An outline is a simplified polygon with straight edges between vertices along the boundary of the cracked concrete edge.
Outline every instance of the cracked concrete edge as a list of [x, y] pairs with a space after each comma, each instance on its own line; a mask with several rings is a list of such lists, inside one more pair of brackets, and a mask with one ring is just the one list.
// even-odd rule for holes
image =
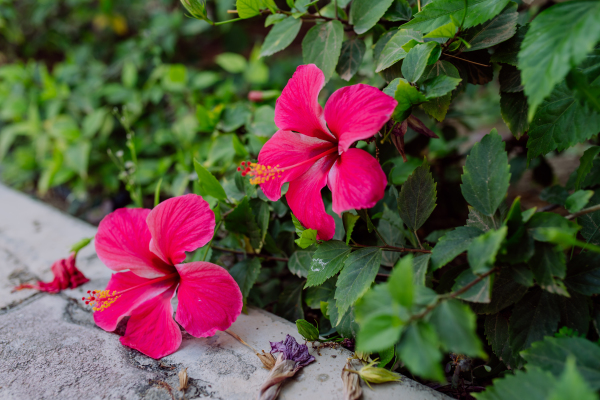
[[[184, 333], [182, 347], [175, 353], [157, 361], [119, 344], [117, 334], [105, 332], [95, 326], [90, 312], [77, 301], [87, 289], [104, 288], [112, 272], [98, 260], [92, 245], [82, 250], [78, 257], [78, 266], [90, 279], [89, 283], [77, 289], [64, 291], [59, 295], [38, 294], [31, 291], [10, 293], [10, 289], [23, 278], [51, 279], [50, 266], [56, 259], [65, 257], [71, 245], [84, 237], [94, 236], [96, 228], [18, 192], [0, 185], [0, 220], [0, 398], [72, 398], [177, 399], [181, 393], [169, 393], [171, 387], [178, 388], [177, 372], [187, 366], [192, 389], [186, 392], [186, 398], [253, 399], [267, 373], [254, 353], [226, 333], [220, 332], [210, 338], [196, 338]], [[280, 399], [342, 399], [340, 374], [346, 359], [352, 354], [344, 348], [339, 347], [311, 350], [317, 360], [284, 385]], [[250, 307], [248, 315], [241, 315], [231, 329], [259, 351], [269, 349], [269, 341], [280, 341], [289, 333], [302, 342], [293, 323], [263, 310]], [[405, 377], [402, 382], [374, 386], [374, 391], [364, 386], [364, 399], [395, 399], [420, 400], [445, 399], [449, 397]], [[105, 387], [99, 380], [88, 381], [86, 375], [96, 370], [113, 377], [113, 382]], [[69, 350], [69, 342], [89, 344], [85, 348], [97, 349], [79, 358], [80, 346]], [[41, 350], [45, 364], [32, 361]], [[46, 370], [54, 365], [62, 366], [53, 374]], [[39, 332], [39, 326], [44, 326], [43, 333]], [[46, 359], [46, 352], [54, 355]], [[15, 268], [21, 272], [15, 275]], [[107, 359], [111, 367], [106, 366]]]

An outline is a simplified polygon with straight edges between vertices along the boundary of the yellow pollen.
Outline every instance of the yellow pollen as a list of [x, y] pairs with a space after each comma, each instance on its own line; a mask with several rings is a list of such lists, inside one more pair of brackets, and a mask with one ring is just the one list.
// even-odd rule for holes
[[108, 290], [104, 290], [100, 291], [88, 291], [88, 298], [82, 298], [86, 305], [90, 305], [94, 311], [102, 311], [111, 306], [117, 299], [121, 297], [117, 291], [112, 291], [112, 293]]
[[280, 165], [272, 166], [268, 165], [268, 166], [256, 163], [249, 163], [249, 170], [247, 170], [247, 175], [251, 176], [250, 183], [253, 184], [262, 184], [272, 179], [277, 178], [281, 178], [281, 173], [285, 171], [285, 169], [278, 166]]

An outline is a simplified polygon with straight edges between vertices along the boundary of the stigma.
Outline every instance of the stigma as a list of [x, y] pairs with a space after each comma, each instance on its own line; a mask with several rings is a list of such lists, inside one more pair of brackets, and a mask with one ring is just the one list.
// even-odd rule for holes
[[242, 176], [250, 176], [250, 183], [255, 185], [265, 183], [272, 179], [281, 178], [281, 173], [285, 171], [285, 169], [278, 166], [280, 165], [272, 166], [249, 162], [242, 162], [240, 166], [236, 169], [241, 172]]
[[121, 297], [117, 291], [112, 291], [112, 293], [108, 290], [97, 291], [93, 291], [87, 290], [88, 297], [83, 297], [81, 301], [85, 301], [85, 304], [91, 306], [93, 311], [103, 311], [107, 308], [111, 306], [117, 299]]

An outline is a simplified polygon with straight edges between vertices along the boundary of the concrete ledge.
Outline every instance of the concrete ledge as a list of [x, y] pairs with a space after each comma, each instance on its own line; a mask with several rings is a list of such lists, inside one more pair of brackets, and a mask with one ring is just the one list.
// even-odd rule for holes
[[[0, 185], [0, 311], [0, 398], [8, 400], [47, 399], [184, 399], [184, 393], [178, 391], [178, 372], [187, 366], [190, 379], [185, 398], [254, 399], [267, 374], [258, 358], [247, 348], [222, 331], [209, 338], [196, 338], [184, 333], [182, 346], [176, 353], [157, 361], [121, 345], [118, 334], [105, 332], [95, 326], [90, 312], [78, 301], [87, 290], [104, 288], [112, 272], [99, 261], [91, 245], [81, 251], [78, 257], [78, 266], [91, 281], [85, 286], [56, 295], [41, 294], [29, 289], [11, 294], [12, 287], [31, 279], [52, 280], [50, 268], [53, 262], [66, 256], [71, 245], [81, 239], [95, 235], [96, 228], [22, 194]], [[280, 398], [284, 400], [301, 399], [342, 399], [341, 371], [351, 352], [342, 348], [327, 348], [319, 351], [311, 350], [317, 361], [305, 368], [282, 388]], [[269, 350], [269, 341], [281, 341], [287, 333], [301, 341], [294, 324], [262, 310], [251, 308], [248, 315], [241, 315], [231, 329], [258, 350]], [[375, 391], [363, 386], [363, 399], [391, 399], [416, 400], [449, 399], [449, 397], [404, 377], [403, 382], [375, 386]]]

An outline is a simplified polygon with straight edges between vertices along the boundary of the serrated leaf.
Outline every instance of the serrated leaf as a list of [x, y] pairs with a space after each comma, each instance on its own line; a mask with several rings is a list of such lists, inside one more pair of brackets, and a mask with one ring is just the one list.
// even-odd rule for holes
[[346, 244], [348, 245], [350, 241], [352, 233], [356, 223], [360, 218], [360, 216], [352, 214], [348, 212], [344, 212], [346, 213], [343, 213], [342, 218], [343, 223], [346, 234]]
[[313, 255], [313, 251], [306, 251], [300, 250], [293, 253], [288, 262], [288, 268], [295, 276], [306, 278], [310, 271], [310, 268]]
[[568, 287], [584, 295], [589, 296], [600, 294], [600, 255], [588, 252], [582, 252], [571, 260], [568, 265], [568, 272], [565, 281]]
[[497, 313], [517, 302], [524, 296], [527, 291], [527, 287], [516, 282], [508, 276], [508, 270], [506, 273], [496, 274], [491, 292], [491, 301], [483, 304], [473, 304], [472, 309], [478, 314], [492, 314]]
[[511, 1], [499, 15], [480, 25], [471, 28], [465, 31], [461, 36], [472, 47], [468, 47], [464, 45], [460, 47], [460, 52], [468, 52], [491, 47], [510, 39], [516, 32], [516, 28], [518, 15], [517, 10], [517, 3]]
[[350, 254], [351, 248], [343, 242], [334, 240], [321, 243], [313, 255], [307, 280], [306, 287], [321, 285], [323, 283], [328, 279], [338, 273], [343, 267], [346, 260]]
[[382, 18], [390, 21], [409, 21], [412, 16], [412, 10], [410, 6], [406, 0], [394, 0], [392, 4], [388, 9]]
[[527, 224], [527, 228], [536, 241], [549, 241], [544, 233], [541, 229], [548, 228], [557, 228], [561, 230], [565, 233], [572, 236], [576, 234], [579, 229], [579, 226], [573, 222], [568, 220], [562, 216], [554, 213], [544, 212], [539, 212], [534, 214]]
[[414, 83], [421, 77], [428, 63], [430, 57], [434, 51], [439, 45], [435, 42], [426, 42], [428, 43], [419, 44], [412, 48], [408, 53], [403, 61], [401, 70], [404, 78], [409, 82]]
[[496, 256], [509, 229], [505, 226], [497, 230], [491, 230], [476, 238], [471, 242], [468, 248], [468, 261], [472, 271], [476, 274], [482, 274], [491, 270], [494, 266], [496, 260]]
[[600, 146], [592, 146], [586, 150], [580, 159], [580, 164], [576, 172], [576, 178], [574, 188], [576, 191], [580, 188], [584, 181], [586, 177], [590, 172], [592, 168], [594, 159], [600, 152]]
[[235, 264], [229, 271], [232, 276], [239, 286], [244, 298], [246, 298], [257, 279], [261, 269], [261, 262], [256, 258], [248, 258]]
[[600, 389], [600, 346], [586, 339], [577, 337], [561, 338], [547, 337], [543, 340], [533, 344], [530, 348], [522, 353], [523, 358], [527, 361], [529, 366], [550, 372], [555, 376], [559, 376], [564, 370], [566, 361], [570, 356], [574, 356], [577, 361], [577, 369], [591, 387], [595, 390]]
[[576, 361], [574, 357], [567, 358], [565, 369], [559, 377], [554, 388], [550, 394], [549, 400], [560, 400], [568, 398], [572, 398], [580, 400], [598, 400], [597, 394], [593, 391], [580, 374], [576, 367]]
[[[489, 303], [491, 300], [491, 296], [493, 277], [490, 275], [482, 280], [465, 292], [457, 296], [457, 298], [474, 303]], [[470, 270], [465, 270], [457, 277], [455, 283], [452, 288], [452, 292], [459, 290], [468, 284], [474, 281], [478, 277]]]
[[502, 118], [507, 126], [515, 137], [519, 139], [529, 130], [529, 123], [527, 117], [527, 99], [523, 92], [510, 93], [502, 92], [500, 94], [500, 109]]
[[359, 327], [355, 320], [354, 307], [350, 307], [344, 314], [340, 314], [334, 298], [333, 297], [328, 301], [328, 306], [330, 321], [332, 325], [342, 337], [347, 338], [355, 338], [359, 330]]
[[302, 232], [299, 238], [295, 240], [296, 244], [303, 249], [305, 249], [310, 246], [317, 243], [317, 231], [312, 229], [307, 229], [303, 231]]
[[457, 256], [468, 249], [469, 246], [473, 239], [483, 234], [483, 232], [477, 228], [465, 226], [466, 227], [459, 227], [449, 232], [441, 238], [432, 251], [431, 256], [432, 270], [439, 269], [451, 261]]
[[296, 19], [290, 16], [273, 26], [267, 35], [261, 49], [260, 57], [269, 56], [286, 48], [293, 42], [301, 28], [302, 23], [302, 19]]
[[523, 87], [521, 83], [520, 72], [516, 67], [509, 65], [502, 65], [502, 69], [500, 71], [499, 77], [500, 91], [510, 93], [523, 92]]
[[433, 78], [428, 80], [423, 83], [423, 92], [425, 96], [429, 99], [440, 97], [445, 95], [449, 93], [455, 89], [462, 80], [459, 78], [455, 78], [445, 75], [441, 74]]
[[424, 378], [439, 381], [444, 381], [444, 375], [440, 363], [442, 358], [442, 354], [439, 349], [439, 340], [434, 330], [431, 325], [421, 321], [419, 321], [408, 326], [397, 347], [397, 353], [401, 359], [411, 372]]
[[475, 144], [466, 160], [464, 171], [462, 178], [461, 190], [465, 200], [477, 210], [489, 216], [493, 215], [496, 210], [506, 195], [508, 189], [510, 178], [508, 159], [501, 136], [494, 129], [491, 133], [485, 136], [480, 142]]
[[578, 190], [566, 198], [565, 203], [565, 207], [570, 213], [574, 213], [579, 211], [583, 209], [588, 203], [591, 198], [594, 194], [594, 192], [590, 190]]
[[409, 308], [412, 306], [414, 298], [413, 265], [413, 258], [411, 254], [408, 254], [400, 259], [396, 264], [388, 280], [388, 288], [394, 300], [404, 307]]
[[556, 296], [546, 291], [539, 289], [534, 289], [525, 295], [514, 307], [510, 320], [510, 346], [513, 351], [518, 352], [528, 348], [531, 344], [544, 338], [544, 336], [553, 334], [557, 329], [560, 318], [560, 313], [556, 300]]
[[522, 26], [518, 27], [516, 33], [513, 37], [506, 41], [502, 43], [495, 49], [494, 53], [491, 57], [491, 62], [510, 64], [508, 65], [517, 66], [518, 64], [518, 53], [521, 47], [522, 42], [529, 27], [528, 23], [527, 25]]
[[305, 64], [314, 64], [322, 70], [325, 76], [326, 83], [330, 79], [334, 72], [340, 56], [344, 34], [343, 26], [340, 21], [334, 20], [322, 24], [316, 25], [309, 30], [302, 41], [303, 60]]
[[408, 52], [402, 47], [412, 40], [419, 42], [423, 42], [423, 37], [421, 33], [413, 30], [400, 29], [390, 38], [382, 49], [377, 59], [376, 72], [379, 72], [391, 66], [397, 62], [405, 58]]
[[[422, 104], [421, 106], [425, 112], [437, 120], [442, 121], [445, 117], [452, 100], [453, 93], [447, 93], [447, 94], [430, 100]], [[461, 80], [460, 74], [456, 67], [447, 61], [439, 61], [431, 66], [428, 66], [420, 81], [428, 81], [438, 76], [449, 76], [449, 77]]]
[[457, 31], [457, 27], [454, 22], [450, 22], [437, 28], [425, 35], [424, 38], [453, 38]]
[[556, 85], [564, 79], [571, 68], [581, 63], [600, 39], [600, 3], [593, 1], [573, 1], [555, 5], [543, 11], [532, 21], [523, 41], [518, 57], [525, 93], [528, 97], [529, 107], [529, 120], [533, 119], [538, 107], [551, 93]]
[[393, 301], [387, 283], [375, 285], [362, 297], [356, 302], [355, 311], [356, 321], [361, 324], [368, 318], [373, 315], [381, 313], [396, 313], [399, 309], [399, 305]]
[[399, 122], [403, 121], [410, 116], [411, 110], [413, 106], [420, 104], [426, 101], [426, 97], [404, 79], [400, 78], [395, 78], [383, 91], [383, 92], [395, 98], [398, 104], [394, 110], [392, 117], [395, 121]]
[[582, 295], [576, 292], [572, 292], [569, 297], [561, 296], [556, 297], [560, 313], [561, 318], [558, 326], [570, 328], [582, 336], [586, 336], [588, 332], [590, 323], [590, 310], [588, 297]]
[[529, 160], [554, 150], [563, 150], [588, 139], [600, 131], [600, 114], [589, 111], [574, 98], [573, 94], [567, 87], [565, 83], [559, 83], [554, 89], [548, 98], [541, 102], [533, 119], [530, 124], [529, 137], [527, 144]]
[[345, 41], [342, 43], [341, 54], [336, 69], [339, 76], [348, 82], [357, 72], [362, 62], [366, 50], [366, 46], [363, 40], [356, 38]]
[[277, 314], [290, 321], [294, 322], [299, 319], [304, 319], [304, 313], [302, 305], [302, 291], [303, 285], [300, 279], [292, 282], [284, 288], [279, 297], [276, 309]]
[[436, 206], [437, 193], [436, 190], [436, 185], [431, 174], [429, 165], [425, 164], [417, 167], [402, 186], [398, 199], [398, 205], [400, 217], [411, 230], [415, 231], [419, 229], [431, 214]]
[[528, 263], [538, 284], [544, 289], [552, 293], [563, 294], [567, 293], [561, 281], [565, 276], [566, 272], [566, 260], [563, 252], [554, 248], [552, 245], [544, 243], [537, 243], [535, 249], [535, 253]]
[[526, 372], [518, 370], [513, 375], [507, 374], [504, 378], [494, 380], [494, 385], [487, 388], [484, 392], [476, 394], [477, 400], [513, 400], [519, 398], [530, 400], [548, 400], [548, 397], [555, 384], [555, 379], [550, 373], [543, 371], [534, 369]]
[[344, 266], [338, 278], [337, 287], [335, 295], [336, 303], [339, 314], [344, 314], [350, 307], [357, 300], [367, 291], [375, 279], [381, 263], [381, 249], [375, 248], [365, 248], [354, 252], [344, 261]]
[[431, 313], [430, 322], [435, 329], [443, 348], [449, 351], [474, 357], [485, 357], [482, 345], [475, 332], [476, 326], [476, 316], [467, 305], [457, 300], [449, 300], [443, 302], [434, 309]]
[[263, 0], [236, 0], [236, 8], [238, 12], [238, 16], [245, 19], [253, 17], [260, 14], [260, 10], [263, 9], [268, 8], [267, 2]]
[[508, 318], [501, 313], [487, 315], [484, 325], [484, 329], [487, 340], [497, 357], [506, 365], [512, 369], [516, 369], [520, 363], [520, 358], [517, 354], [513, 354], [509, 344], [509, 323]]
[[358, 35], [365, 33], [374, 26], [381, 19], [394, 0], [379, 0], [375, 2], [368, 0], [354, 0], [351, 6], [349, 18], [349, 23], [354, 26], [354, 30]]
[[[452, 21], [452, 17], [461, 22], [465, 13], [465, 2], [462, 0], [439, 0], [430, 2], [423, 8], [421, 12], [417, 13], [411, 21], [403, 25], [404, 28], [409, 28], [420, 31], [424, 33], [430, 32], [435, 29]], [[466, 14], [462, 28], [469, 28], [482, 23], [492, 18], [501, 12], [510, 0], [472, 0], [468, 2]]]

